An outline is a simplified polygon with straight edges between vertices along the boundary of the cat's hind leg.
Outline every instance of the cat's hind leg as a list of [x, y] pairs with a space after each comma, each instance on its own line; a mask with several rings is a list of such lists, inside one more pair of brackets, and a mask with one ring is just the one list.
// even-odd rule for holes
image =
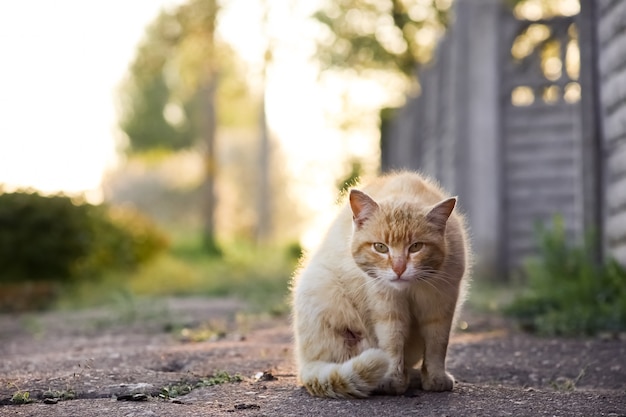
[[301, 365], [300, 378], [305, 388], [314, 396], [337, 398], [363, 398], [371, 394], [385, 376], [389, 367], [389, 358], [381, 349], [371, 348], [342, 363], [337, 363], [318, 361], [308, 362]]
[[380, 384], [388, 370], [390, 361], [389, 356], [382, 350], [373, 347], [359, 318], [348, 306], [337, 309], [343, 314], [335, 314], [331, 309], [319, 311], [315, 320], [307, 319], [303, 314], [296, 315], [296, 349], [300, 383], [314, 396], [338, 398], [359, 398], [368, 396]]

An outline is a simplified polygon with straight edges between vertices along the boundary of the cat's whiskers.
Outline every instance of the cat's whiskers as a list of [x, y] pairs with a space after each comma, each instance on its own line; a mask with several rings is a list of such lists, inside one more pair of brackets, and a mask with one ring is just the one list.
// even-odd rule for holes
[[444, 278], [440, 277], [436, 275], [427, 275], [425, 274], [418, 277], [420, 279], [428, 282], [434, 285], [440, 285], [452, 288], [454, 288], [454, 284], [452, 284], [447, 280]]
[[441, 288], [437, 285], [442, 283], [450, 287], [454, 287], [454, 285], [447, 279], [439, 271], [429, 271], [421, 270], [419, 274], [415, 276], [417, 280], [422, 283], [429, 286], [435, 290], [442, 296], [445, 298], [452, 298], [453, 296], [450, 292], [445, 290], [444, 288]]
[[450, 279], [443, 274], [438, 272], [423, 272], [417, 276], [421, 277], [421, 278], [429, 280], [429, 281], [443, 284], [449, 287], [455, 287], [454, 283], [450, 281]]
[[370, 279], [364, 279], [362, 284], [359, 285], [356, 289], [359, 291], [363, 289], [368, 290], [369, 290], [373, 287], [379, 285], [378, 282], [381, 281], [377, 278], [379, 277], [374, 277], [368, 272], [372, 272], [376, 273], [378, 271], [374, 269], [372, 269], [368, 271], [365, 271]]
[[419, 272], [421, 275], [438, 280], [445, 282], [447, 284], [454, 286], [454, 277], [444, 271], [431, 269], [420, 269]]
[[444, 297], [445, 297], [449, 296], [448, 295], [447, 293], [437, 286], [431, 281], [427, 279], [419, 278], [418, 276], [418, 282], [422, 283], [432, 288], [440, 295]]

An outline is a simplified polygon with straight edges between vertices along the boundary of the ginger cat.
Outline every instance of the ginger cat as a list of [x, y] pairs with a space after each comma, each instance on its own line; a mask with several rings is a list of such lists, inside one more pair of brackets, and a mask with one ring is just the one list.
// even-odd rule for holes
[[464, 299], [469, 275], [469, 245], [462, 217], [453, 211], [457, 198], [446, 198], [444, 192], [433, 182], [415, 173], [401, 172], [378, 178], [361, 191], [354, 189], [349, 193], [349, 204], [343, 209], [320, 246], [293, 280], [293, 315], [297, 363], [299, 380], [312, 395], [337, 398], [365, 397], [373, 393], [403, 394], [411, 384], [431, 392], [453, 390], [454, 378], [446, 372], [445, 363], [450, 332], [457, 312]]

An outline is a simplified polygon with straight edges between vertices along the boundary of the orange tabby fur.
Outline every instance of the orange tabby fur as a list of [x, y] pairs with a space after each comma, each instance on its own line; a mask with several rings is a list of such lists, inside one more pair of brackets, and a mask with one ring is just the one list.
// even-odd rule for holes
[[349, 202], [334, 223], [320, 246], [293, 281], [293, 313], [297, 363], [299, 380], [312, 395], [326, 397], [364, 397], [373, 393], [402, 394], [410, 385], [417, 385], [428, 391], [444, 391], [453, 389], [453, 378], [445, 370], [445, 360], [450, 332], [457, 312], [464, 299], [468, 273], [469, 247], [462, 217], [453, 210], [457, 199], [446, 198], [444, 192], [433, 182], [415, 173], [403, 172], [380, 177], [360, 191], [351, 190]]

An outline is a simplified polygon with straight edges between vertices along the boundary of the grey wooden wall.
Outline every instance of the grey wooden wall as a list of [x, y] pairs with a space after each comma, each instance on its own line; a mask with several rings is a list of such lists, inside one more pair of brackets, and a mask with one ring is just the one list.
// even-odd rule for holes
[[[507, 11], [503, 9], [502, 21], [501, 66], [500, 89], [502, 106], [500, 110], [501, 139], [502, 193], [503, 198], [502, 213], [501, 255], [506, 271], [514, 270], [536, 251], [537, 241], [537, 226], [541, 224], [549, 226], [557, 214], [563, 219], [567, 235], [572, 239], [582, 239], [584, 235], [583, 203], [584, 199], [581, 183], [583, 176], [582, 153], [581, 103], [579, 96], [566, 100], [566, 91], [578, 85], [578, 74], [569, 74], [565, 67], [567, 46], [577, 31], [577, 25], [572, 17], [555, 18], [548, 21], [522, 21], [514, 19]], [[526, 33], [538, 25], [550, 31], [549, 36], [523, 58], [513, 59], [510, 49], [517, 37]], [[561, 70], [550, 72], [542, 69], [542, 54], [546, 53], [542, 45], [557, 42], [561, 46], [557, 52], [561, 63]], [[524, 88], [528, 102], [516, 104], [514, 94]]]
[[478, 256], [478, 266], [489, 272], [500, 271], [501, 257], [501, 183], [499, 118], [499, 75], [498, 38], [501, 8], [498, 0], [468, 0], [455, 2], [456, 18], [452, 28], [439, 46], [434, 64], [420, 72], [421, 93], [419, 97], [409, 99], [405, 107], [401, 108], [393, 119], [382, 126], [382, 170], [409, 168], [419, 170], [437, 179], [451, 193], [459, 196], [460, 207], [467, 215], [470, 225], [474, 249]]
[[606, 163], [604, 167], [606, 204], [605, 212], [606, 250], [626, 266], [626, 1], [616, 0], [597, 0], [597, 26], [598, 60], [601, 84], [602, 124], [604, 140], [603, 149]]
[[[584, 2], [581, 15], [534, 22], [516, 20], [501, 0], [457, 0], [454, 7], [455, 20], [439, 47], [434, 64], [420, 71], [421, 94], [409, 100], [391, 121], [385, 121], [382, 131], [382, 170], [403, 168], [418, 169], [436, 178], [452, 193], [459, 195], [461, 208], [467, 214], [477, 258], [478, 274], [507, 277], [518, 269], [526, 257], [536, 252], [535, 228], [538, 223], [549, 224], [557, 213], [564, 219], [567, 233], [572, 241], [581, 241], [587, 230], [603, 234], [606, 248], [626, 263], [626, 102], [626, 2], [606, 0], [597, 9], [594, 2]], [[548, 28], [549, 35], [539, 40], [527, 54], [516, 57], [512, 50], [513, 41], [538, 25]], [[541, 55], [556, 43], [561, 69], [550, 74]], [[572, 41], [581, 47], [581, 63], [579, 72], [565, 66]], [[596, 51], [600, 57], [602, 92], [603, 113], [598, 112]], [[526, 101], [519, 102], [519, 87], [526, 93]], [[598, 51], [595, 40], [596, 28], [600, 28]]]

